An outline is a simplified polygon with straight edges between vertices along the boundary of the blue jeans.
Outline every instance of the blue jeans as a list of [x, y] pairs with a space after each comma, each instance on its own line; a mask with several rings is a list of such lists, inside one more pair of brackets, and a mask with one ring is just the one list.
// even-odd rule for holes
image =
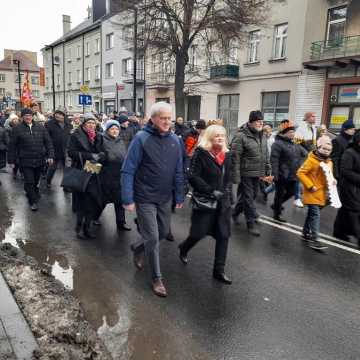
[[306, 235], [310, 235], [313, 240], [317, 239], [320, 228], [320, 215], [321, 207], [318, 205], [308, 205], [308, 210], [306, 218], [303, 229], [303, 234]]
[[299, 181], [296, 182], [295, 194], [294, 196], [295, 200], [301, 199], [301, 185]]

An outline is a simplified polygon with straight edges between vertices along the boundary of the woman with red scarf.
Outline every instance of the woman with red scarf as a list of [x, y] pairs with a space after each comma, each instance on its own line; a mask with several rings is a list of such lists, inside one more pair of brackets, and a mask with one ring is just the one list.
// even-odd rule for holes
[[[87, 160], [96, 163], [100, 163], [105, 159], [105, 155], [102, 151], [103, 140], [101, 134], [98, 133], [96, 129], [97, 126], [96, 119], [92, 113], [85, 114], [81, 126], [77, 128], [71, 136], [68, 149], [68, 153], [72, 161], [72, 166], [82, 170]], [[86, 191], [82, 193], [78, 192], [73, 192], [73, 210], [77, 215], [76, 233], [78, 238], [94, 238], [95, 236], [90, 230], [91, 222], [98, 218], [103, 208], [103, 203], [101, 193], [101, 187], [99, 178], [97, 174], [93, 174], [88, 184]]]
[[[193, 189], [193, 207], [190, 233], [187, 239], [179, 245], [180, 253], [180, 259], [184, 264], [188, 263], [188, 253], [201, 239], [209, 235], [215, 238], [216, 242], [213, 275], [214, 279], [226, 284], [233, 283], [225, 273], [225, 267], [231, 224], [231, 191], [232, 187], [231, 176], [231, 159], [226, 140], [226, 131], [224, 127], [217, 125], [211, 125], [205, 131], [192, 159], [190, 168], [189, 181]], [[203, 203], [213, 204], [212, 208], [206, 208], [206, 206], [198, 206], [197, 199], [201, 199]]]

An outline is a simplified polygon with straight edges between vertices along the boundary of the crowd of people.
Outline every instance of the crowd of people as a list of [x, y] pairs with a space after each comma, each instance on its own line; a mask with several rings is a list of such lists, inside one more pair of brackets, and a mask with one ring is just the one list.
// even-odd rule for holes
[[[321, 209], [330, 204], [338, 209], [333, 235], [348, 242], [353, 235], [360, 246], [360, 133], [351, 119], [343, 123], [339, 136], [332, 138], [324, 126], [316, 127], [316, 113], [306, 113], [303, 121], [297, 128], [291, 120], [286, 119], [280, 122], [274, 135], [273, 125], [264, 123], [262, 111], [251, 111], [248, 122], [241, 126], [230, 141], [221, 120], [207, 121], [200, 119], [188, 125], [180, 117], [172, 124], [173, 109], [168, 103], [158, 102], [151, 107], [149, 120], [123, 109], [118, 113], [114, 112], [109, 117], [92, 113], [69, 115], [59, 109], [52, 114], [42, 115], [37, 104], [22, 110], [20, 114], [10, 112], [0, 117], [0, 168], [10, 165], [14, 179], [20, 174], [24, 182], [24, 188], [31, 210], [37, 212], [40, 196], [39, 179], [44, 178], [47, 188], [51, 189], [54, 176], [58, 169], [63, 169], [62, 187], [65, 192], [72, 192], [72, 210], [76, 215], [75, 235], [80, 239], [91, 239], [96, 237], [95, 227], [101, 225], [101, 215], [108, 204], [114, 204], [116, 224], [119, 231], [132, 231], [126, 221], [126, 211], [136, 212], [136, 224], [140, 237], [131, 246], [135, 266], [142, 271], [146, 261], [150, 269], [152, 289], [157, 296], [166, 297], [167, 291], [162, 279], [158, 242], [163, 239], [174, 240], [170, 225], [172, 212], [183, 207], [187, 193], [191, 195], [192, 214], [189, 235], [179, 246], [179, 258], [184, 265], [188, 264], [190, 250], [202, 239], [209, 235], [216, 240], [213, 278], [225, 284], [231, 284], [231, 280], [225, 271], [228, 244], [231, 233], [231, 219], [238, 224], [240, 214], [244, 215], [248, 232], [251, 236], [260, 236], [259, 215], [255, 201], [260, 191], [266, 202], [271, 192], [275, 192], [272, 207], [274, 221], [281, 223], [288, 222], [283, 216], [285, 202], [293, 198], [295, 206], [308, 208], [301, 238], [312, 249], [323, 250], [324, 246], [318, 241]], [[236, 197], [233, 191], [233, 184], [237, 185]]]

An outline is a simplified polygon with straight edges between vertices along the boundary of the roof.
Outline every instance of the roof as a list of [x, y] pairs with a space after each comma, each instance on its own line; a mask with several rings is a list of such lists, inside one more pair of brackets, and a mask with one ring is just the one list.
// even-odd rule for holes
[[40, 67], [35, 63], [20, 50], [18, 51], [14, 51], [12, 56], [8, 56], [3, 59], [0, 63], [0, 70], [14, 70], [14, 69], [16, 65], [13, 64], [12, 60], [18, 60], [20, 61], [20, 65], [21, 71], [40, 72]]
[[61, 44], [61, 43], [69, 41], [83, 34], [91, 31], [97, 28], [101, 25], [101, 21], [100, 19], [95, 22], [93, 22], [92, 17], [86, 19], [81, 23], [61, 37], [54, 42], [47, 46], [45, 46], [45, 49]]

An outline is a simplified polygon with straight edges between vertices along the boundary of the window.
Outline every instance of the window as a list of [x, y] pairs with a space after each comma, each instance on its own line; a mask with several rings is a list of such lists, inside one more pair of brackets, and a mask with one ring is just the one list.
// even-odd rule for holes
[[[19, 83], [19, 79], [18, 75], [16, 75], [15, 80], [16, 83]], [[25, 75], [21, 73], [20, 76], [21, 80], [23, 80]]]
[[112, 63], [107, 63], [106, 66], [106, 78], [112, 78], [114, 75], [114, 64]]
[[73, 104], [72, 99], [73, 101], [72, 95], [73, 94], [69, 93], [67, 95], [67, 104], [68, 106], [72, 106]]
[[101, 75], [100, 66], [101, 65], [96, 65], [95, 68], [95, 80], [100, 80]]
[[165, 102], [170, 104], [170, 98], [168, 97], [164, 97], [166, 98], [157, 98], [156, 97], [155, 102]]
[[106, 50], [112, 49], [114, 46], [114, 34], [112, 33], [106, 35]]
[[90, 44], [88, 41], [86, 44], [86, 56], [90, 56]]
[[6, 78], [5, 74], [0, 74], [0, 82], [5, 82]]
[[81, 57], [81, 47], [79, 44], [77, 47], [77, 59], [80, 59]]
[[91, 70], [90, 68], [86, 68], [85, 71], [85, 81], [90, 81], [91, 79]]
[[280, 122], [285, 119], [289, 119], [289, 109], [290, 95], [290, 91], [284, 91], [282, 92], [267, 92], [263, 93], [262, 98], [262, 110], [264, 114], [264, 121], [271, 123], [275, 126]]
[[20, 95], [19, 89], [15, 89], [15, 96], [17, 97], [21, 96]]
[[71, 49], [70, 47], [67, 51], [67, 62], [70, 63], [71, 61]]
[[46, 82], [45, 82], [47, 90], [48, 89], [50, 84], [49, 83], [49, 79], [50, 78], [46, 77]]
[[68, 74], [68, 84], [71, 85], [72, 81], [72, 74], [70, 71]]
[[32, 94], [33, 96], [38, 98], [39, 96], [40, 98], [40, 91], [38, 90], [32, 90]]
[[274, 45], [274, 49], [273, 58], [276, 59], [286, 58], [287, 43], [288, 23], [280, 25], [275, 26]]
[[224, 125], [227, 130], [229, 137], [233, 136], [237, 129], [238, 125], [239, 100], [239, 94], [231, 94], [227, 95], [218, 95], [218, 118], [224, 120]]
[[5, 88], [0, 88], [0, 95], [3, 96], [5, 95]]
[[253, 31], [249, 33], [249, 40], [248, 59], [248, 63], [254, 63], [259, 62], [259, 58], [258, 56], [259, 52], [260, 36], [260, 32], [258, 29], [257, 31]]
[[57, 83], [60, 87], [60, 74], [57, 74]]
[[122, 73], [124, 76], [133, 74], [132, 73], [132, 60], [131, 58], [127, 58], [122, 60]]
[[189, 70], [191, 71], [195, 71], [197, 66], [198, 61], [197, 60], [197, 47], [196, 45], [192, 45], [190, 48], [189, 55]]
[[329, 9], [328, 14], [327, 35], [326, 39], [329, 46], [334, 43], [332, 42], [337, 42], [344, 37], [345, 31], [347, 11], [347, 7], [345, 6]]
[[100, 39], [96, 39], [95, 42], [95, 54], [99, 53], [100, 51]]
[[33, 76], [31, 78], [31, 84], [34, 85], [39, 85], [39, 77]]
[[77, 70], [77, 82], [80, 83], [81, 83], [81, 70]]

